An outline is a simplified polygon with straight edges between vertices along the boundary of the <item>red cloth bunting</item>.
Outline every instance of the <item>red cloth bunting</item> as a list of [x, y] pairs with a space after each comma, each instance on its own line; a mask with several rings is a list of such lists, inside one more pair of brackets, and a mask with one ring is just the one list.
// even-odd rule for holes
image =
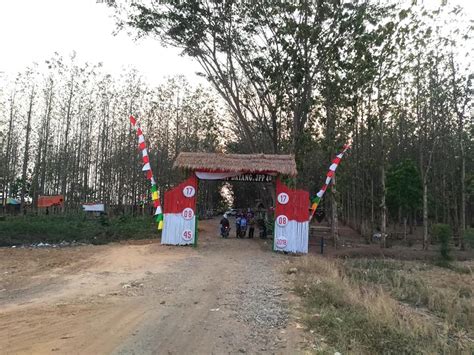
[[136, 124], [136, 118], [135, 120], [134, 116], [130, 115], [130, 121], [133, 126], [137, 125]]
[[145, 143], [140, 143], [139, 145], [139, 149], [142, 150], [146, 148], [146, 147]]
[[152, 170], [148, 170], [146, 174], [147, 179], [150, 180], [153, 176]]
[[145, 164], [149, 163], [149, 157], [147, 156], [143, 156], [143, 163]]

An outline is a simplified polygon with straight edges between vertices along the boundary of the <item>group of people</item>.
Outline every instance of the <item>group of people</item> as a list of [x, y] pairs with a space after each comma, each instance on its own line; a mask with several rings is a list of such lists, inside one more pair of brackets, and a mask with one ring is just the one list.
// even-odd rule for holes
[[[237, 213], [235, 222], [236, 230], [236, 238], [245, 238], [247, 235], [247, 229], [248, 231], [248, 238], [254, 238], [255, 228], [258, 223], [260, 231], [260, 238], [266, 238], [266, 227], [265, 223], [263, 219], [257, 221], [253, 212], [249, 209], [246, 213], [241, 212]], [[220, 223], [221, 227], [221, 236], [227, 237], [230, 229], [230, 223], [227, 214], [224, 215]]]
[[249, 239], [254, 237], [255, 223], [256, 225], [254, 214], [250, 211], [249, 210], [246, 214], [242, 213], [237, 214], [235, 223], [236, 225], [236, 238], [245, 238], [247, 233], [247, 228], [248, 230], [248, 235]]

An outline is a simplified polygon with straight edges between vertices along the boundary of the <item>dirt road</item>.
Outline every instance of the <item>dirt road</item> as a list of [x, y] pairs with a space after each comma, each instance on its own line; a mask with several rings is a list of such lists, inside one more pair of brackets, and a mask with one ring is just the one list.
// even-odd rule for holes
[[138, 244], [116, 244], [104, 246], [87, 246], [59, 249], [0, 249], [0, 354], [7, 354], [108, 354], [234, 354], [238, 353], [285, 354], [299, 353], [302, 345], [300, 331], [296, 329], [291, 313], [292, 296], [288, 291], [289, 285], [282, 270], [287, 257], [273, 253], [269, 241], [254, 240], [220, 239], [217, 235], [217, 221], [208, 221], [200, 224], [199, 248], [162, 246], [155, 241]]

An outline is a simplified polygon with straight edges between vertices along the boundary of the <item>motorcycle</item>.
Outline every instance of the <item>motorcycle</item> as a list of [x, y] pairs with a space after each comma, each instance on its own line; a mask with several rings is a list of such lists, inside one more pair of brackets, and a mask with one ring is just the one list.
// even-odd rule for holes
[[224, 238], [228, 238], [228, 237], [230, 233], [230, 226], [225, 226], [221, 227], [221, 237]]

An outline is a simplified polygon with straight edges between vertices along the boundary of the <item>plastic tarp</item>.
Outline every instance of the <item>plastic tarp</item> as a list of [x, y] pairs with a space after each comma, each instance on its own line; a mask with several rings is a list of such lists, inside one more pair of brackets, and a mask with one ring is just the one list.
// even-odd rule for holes
[[60, 206], [62, 205], [64, 201], [64, 197], [61, 195], [57, 195], [53, 196], [39, 196], [38, 199], [38, 206], [39, 208], [43, 208], [55, 206]]
[[100, 203], [88, 203], [86, 204], [82, 204], [82, 207], [84, 211], [89, 212], [104, 212], [105, 210], [105, 205]]
[[[8, 205], [19, 205], [22, 203], [18, 200], [13, 198], [7, 197], [9, 198], [6, 198], [5, 204]], [[3, 205], [4, 200], [0, 198], [0, 205]]]

